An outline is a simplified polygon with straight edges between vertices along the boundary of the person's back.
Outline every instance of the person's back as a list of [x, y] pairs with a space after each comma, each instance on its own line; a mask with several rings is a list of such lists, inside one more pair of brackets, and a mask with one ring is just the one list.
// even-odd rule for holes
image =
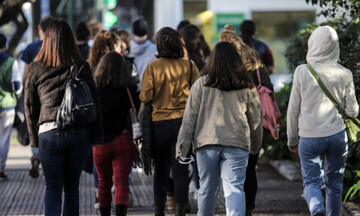
[[[299, 91], [300, 95], [292, 95], [289, 103], [289, 107], [292, 111], [289, 116], [291, 124], [299, 122], [299, 135], [309, 137], [327, 136], [339, 132], [345, 128], [342, 118], [338, 113], [331, 101], [327, 99], [327, 97], [307, 68], [306, 63], [297, 67], [294, 73], [294, 80], [293, 87]], [[314, 36], [310, 38], [308, 43], [309, 49], [307, 55], [307, 62], [310, 63], [322, 81], [336, 100], [349, 116], [356, 117], [358, 112], [358, 106], [356, 100], [352, 75], [351, 71], [337, 63], [339, 56], [339, 46], [337, 41], [331, 39], [331, 33], [326, 29], [321, 29]], [[297, 128], [295, 132], [291, 127], [295, 129], [295, 125], [288, 128], [288, 136], [294, 136], [297, 132]], [[299, 120], [295, 122], [293, 117], [300, 113]], [[298, 103], [300, 103], [300, 110], [297, 109]]]
[[88, 40], [90, 36], [90, 32], [85, 22], [79, 22], [76, 27], [75, 30], [76, 40], [79, 51], [80, 51], [81, 57], [85, 60], [87, 59], [90, 51], [90, 48], [88, 44]]
[[[82, 60], [76, 46], [72, 31], [69, 25], [63, 19], [55, 19], [49, 25], [46, 31], [43, 45], [39, 53], [29, 67], [29, 76], [26, 81], [25, 92], [25, 113], [32, 146], [38, 147], [40, 158], [44, 173], [46, 186], [45, 197], [45, 215], [59, 215], [62, 213], [66, 215], [79, 215], [79, 181], [82, 170], [90, 152], [91, 144], [102, 143], [102, 128], [99, 119], [101, 119], [101, 111], [97, 109], [97, 119], [91, 123], [79, 121], [75, 123], [77, 125], [68, 125], [64, 128], [58, 128], [57, 123], [57, 114], [64, 95], [70, 69], [75, 63], [78, 68], [78, 76], [82, 78], [86, 82], [97, 107], [100, 107], [97, 91], [88, 64]], [[64, 191], [64, 208], [62, 208], [62, 194]]]
[[257, 40], [253, 37], [256, 35], [256, 28], [255, 23], [251, 20], [244, 20], [240, 26], [239, 28], [243, 41], [248, 44], [258, 52], [264, 64], [267, 68], [269, 74], [273, 74], [274, 72], [274, 61], [272, 53], [269, 47], [263, 42], [259, 40]]
[[193, 150], [196, 154], [200, 180], [200, 187], [198, 195], [198, 216], [214, 215], [217, 190], [220, 176], [223, 183], [226, 202], [226, 214], [245, 215], [245, 197], [244, 188], [245, 175], [249, 153], [258, 154], [262, 141], [262, 116], [261, 107], [257, 92], [253, 82], [235, 47], [230, 42], [219, 42], [212, 51], [207, 64], [201, 72], [201, 76], [191, 88], [176, 146], [176, 159], [185, 164]]
[[[348, 151], [348, 140], [344, 122], [341, 115], [319, 85], [317, 81], [305, 64], [304, 64], [297, 67], [294, 73], [292, 88], [287, 113], [287, 125], [288, 147], [291, 152], [299, 152], [304, 189], [304, 198], [307, 202], [311, 215], [321, 216], [328, 215], [340, 215], [342, 200], [343, 183], [344, 173]], [[306, 58], [308, 63], [312, 66], [315, 72], [333, 97], [348, 116], [355, 117], [358, 115], [359, 109], [355, 94], [352, 72], [337, 63], [340, 54], [338, 36], [335, 30], [328, 26], [321, 26], [314, 30], [308, 41], [308, 50]], [[322, 188], [325, 184], [326, 198], [326, 208], [323, 201]]]
[[[155, 121], [172, 119], [181, 118], [183, 114], [191, 85], [198, 77], [198, 71], [195, 64], [192, 62], [191, 68], [189, 61], [181, 58], [177, 59], [160, 58], [151, 62], [150, 62], [144, 74], [144, 77], [152, 77], [152, 80], [147, 79], [142, 81], [141, 87], [145, 90], [141, 92], [140, 97], [141, 100], [146, 103], [151, 101], [153, 108], [153, 120]], [[147, 87], [151, 84], [148, 82], [153, 82], [154, 91], [147, 91]]]
[[156, 42], [158, 53], [158, 59], [152, 62], [146, 67], [141, 84], [140, 100], [144, 103], [150, 103], [152, 107], [151, 137], [153, 137], [151, 145], [152, 157], [154, 160], [155, 166], [154, 185], [155, 215], [164, 215], [167, 188], [169, 184], [165, 184], [169, 177], [170, 165], [173, 170], [175, 198], [175, 214], [181, 216], [185, 215], [185, 209], [188, 198], [188, 165], [180, 164], [175, 158], [175, 148], [177, 135], [180, 127], [185, 106], [191, 86], [198, 77], [198, 70], [194, 63], [191, 70], [189, 61], [184, 59], [184, 51], [180, 36], [175, 30], [169, 27], [164, 27], [158, 31], [156, 38]]
[[140, 79], [141, 80], [144, 71], [148, 63], [156, 59], [155, 55], [157, 51], [156, 49], [156, 45], [150, 41], [148, 40], [147, 40], [143, 43], [135, 41], [136, 40], [131, 40], [130, 45], [130, 56], [131, 56], [135, 57], [134, 62], [135, 63], [139, 73]]
[[134, 37], [130, 42], [130, 56], [135, 57], [134, 62], [136, 65], [140, 80], [141, 81], [145, 69], [149, 62], [150, 62], [156, 59], [156, 55], [157, 51], [156, 45], [149, 40], [147, 39], [148, 33], [148, 25], [146, 21], [144, 19], [140, 18], [132, 23], [132, 32], [134, 36]]
[[5, 166], [10, 143], [9, 142], [11, 130], [14, 121], [15, 113], [15, 109], [17, 102], [16, 95], [20, 94], [22, 90], [21, 83], [21, 79], [18, 62], [13, 58], [9, 56], [5, 53], [6, 47], [6, 36], [0, 33], [0, 181], [8, 180], [5, 174]]

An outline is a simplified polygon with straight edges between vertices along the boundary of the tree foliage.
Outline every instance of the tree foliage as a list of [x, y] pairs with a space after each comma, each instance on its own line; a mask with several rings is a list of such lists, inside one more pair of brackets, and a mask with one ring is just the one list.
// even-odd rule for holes
[[354, 18], [355, 17], [359, 17], [360, 7], [360, 1], [358, 0], [305, 0], [308, 4], [310, 3], [313, 5], [318, 5], [323, 8], [320, 14], [326, 16], [324, 17], [335, 18], [339, 16], [339, 15], [343, 17], [343, 18], [350, 17]]

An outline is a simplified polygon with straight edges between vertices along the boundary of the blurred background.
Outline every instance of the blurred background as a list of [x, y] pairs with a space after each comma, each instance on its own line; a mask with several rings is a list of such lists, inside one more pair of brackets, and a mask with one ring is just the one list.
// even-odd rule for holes
[[[140, 17], [144, 17], [150, 25], [150, 39], [161, 27], [168, 26], [175, 28], [181, 20], [187, 19], [201, 28], [210, 46], [214, 45], [218, 39], [218, 34], [225, 24], [233, 24], [236, 30], [243, 20], [252, 19], [257, 24], [257, 38], [265, 42], [273, 52], [275, 63], [275, 73], [280, 74], [289, 73], [284, 53], [291, 38], [308, 24], [313, 22], [320, 23], [324, 21], [325, 17], [317, 17], [320, 7], [307, 4], [305, 0], [220, 0], [98, 0], [2, 0], [0, 15], [0, 32], [5, 33], [10, 41], [18, 29], [25, 28], [24, 21], [27, 21], [26, 31], [21, 36], [12, 54], [17, 55], [31, 42], [38, 38], [37, 26], [42, 16], [48, 15], [65, 18], [73, 28], [79, 20], [87, 22], [94, 20], [100, 21], [105, 29], [116, 28], [126, 29], [130, 32], [131, 22]], [[11, 13], [5, 13], [10, 6], [22, 11], [23, 17], [18, 14], [11, 17]]]

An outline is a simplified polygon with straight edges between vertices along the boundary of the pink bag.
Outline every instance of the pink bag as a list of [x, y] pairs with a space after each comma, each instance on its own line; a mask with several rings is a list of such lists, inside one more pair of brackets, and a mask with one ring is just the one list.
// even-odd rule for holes
[[270, 130], [271, 133], [275, 140], [279, 139], [279, 132], [278, 128], [282, 123], [281, 114], [278, 105], [278, 100], [275, 95], [270, 89], [266, 87], [261, 85], [261, 80], [260, 76], [259, 69], [257, 69], [257, 73], [259, 84], [257, 87], [257, 90], [262, 108], [263, 112], [263, 127], [269, 130]]

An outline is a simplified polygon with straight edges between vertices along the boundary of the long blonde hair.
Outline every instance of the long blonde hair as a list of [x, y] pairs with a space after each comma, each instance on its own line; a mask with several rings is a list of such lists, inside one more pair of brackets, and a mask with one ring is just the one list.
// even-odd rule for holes
[[229, 42], [234, 45], [248, 71], [252, 71], [257, 69], [263, 66], [261, 59], [258, 53], [252, 48], [244, 43], [242, 39], [236, 33], [233, 26], [230, 24], [226, 25], [225, 24], [224, 30], [220, 33], [219, 38], [220, 41], [224, 41]]

